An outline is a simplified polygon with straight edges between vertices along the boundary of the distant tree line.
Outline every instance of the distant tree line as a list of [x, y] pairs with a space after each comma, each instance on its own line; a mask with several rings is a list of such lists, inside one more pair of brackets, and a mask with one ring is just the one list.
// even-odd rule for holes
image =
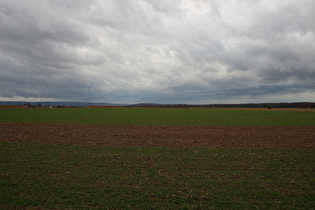
[[16, 108], [20, 107], [29, 108], [81, 108], [85, 107], [90, 108], [117, 108], [128, 107], [151, 108], [264, 108], [268, 109], [279, 108], [294, 108], [311, 109], [315, 108], [315, 102], [303, 102], [283, 103], [285, 102], [279, 103], [258, 103], [236, 104], [201, 104], [197, 105], [185, 104], [169, 104], [147, 103], [142, 103], [130, 105], [121, 106], [99, 105], [90, 105], [86, 106], [82, 105], [68, 105], [64, 104], [58, 105], [54, 104], [52, 105], [40, 103], [41, 102], [35, 103], [31, 103], [27, 102], [22, 105], [0, 105], [0, 108], [12, 108], [16, 107]]
[[291, 103], [258, 103], [238, 104], [202, 104], [198, 105], [182, 104], [158, 104], [144, 103], [131, 105], [128, 107], [149, 107], [154, 108], [152, 107], [165, 108], [264, 108], [268, 109], [277, 108], [308, 108], [312, 109], [315, 108], [315, 103], [313, 102], [295, 102]]

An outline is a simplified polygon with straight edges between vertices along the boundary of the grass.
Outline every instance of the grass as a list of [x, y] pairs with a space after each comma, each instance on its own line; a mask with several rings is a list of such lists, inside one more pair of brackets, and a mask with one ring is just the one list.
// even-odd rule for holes
[[272, 149], [258, 148], [254, 149], [230, 148], [214, 148], [210, 149], [204, 148], [126, 147], [62, 145], [12, 143], [0, 143], [1, 148], [0, 163], [0, 209], [25, 208], [52, 208], [56, 209], [71, 208], [139, 209], [156, 208], [163, 209], [186, 208], [209, 209], [213, 208], [220, 209], [230, 208], [235, 209], [311, 209], [315, 207], [315, 191], [314, 160], [315, 154], [313, 149], [292, 149], [276, 148]]
[[166, 125], [246, 125], [269, 126], [277, 125], [292, 126], [304, 126], [315, 125], [315, 111], [306, 110], [302, 111], [274, 110], [253, 110], [239, 109], [235, 110], [227, 109], [171, 109], [147, 108], [143, 109], [135, 108], [79, 108], [75, 109], [0, 109], [0, 122], [19, 123], [59, 123], [82, 124], [143, 124]]

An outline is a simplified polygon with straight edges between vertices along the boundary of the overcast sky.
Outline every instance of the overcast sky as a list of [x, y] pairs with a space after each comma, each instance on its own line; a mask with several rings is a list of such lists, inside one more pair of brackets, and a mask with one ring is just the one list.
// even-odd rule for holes
[[212, 103], [239, 103], [315, 101], [315, 0], [309, 0], [118, 0], [0, 0], [0, 100], [55, 101], [81, 101], [119, 103], [136, 103], [140, 102], [205, 104]]

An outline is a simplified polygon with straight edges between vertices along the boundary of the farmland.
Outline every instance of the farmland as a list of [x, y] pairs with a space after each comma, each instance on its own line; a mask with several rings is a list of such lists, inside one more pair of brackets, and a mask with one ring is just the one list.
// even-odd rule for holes
[[105, 109], [84, 108], [80, 109], [0, 109], [0, 198], [0, 209], [23, 208], [103, 208], [107, 209], [124, 208], [167, 208], [232, 208], [237, 209], [252, 208], [311, 209], [315, 207], [314, 171], [315, 111], [307, 110], [186, 109], [163, 109], [115, 108]]
[[148, 125], [214, 125], [251, 126], [308, 126], [315, 125], [315, 111], [309, 109], [305, 110], [299, 109], [270, 110], [264, 109], [180, 109], [148, 108], [103, 108], [78, 108], [76, 109], [0, 109], [0, 122], [19, 123], [51, 123], [74, 124], [95, 124]]

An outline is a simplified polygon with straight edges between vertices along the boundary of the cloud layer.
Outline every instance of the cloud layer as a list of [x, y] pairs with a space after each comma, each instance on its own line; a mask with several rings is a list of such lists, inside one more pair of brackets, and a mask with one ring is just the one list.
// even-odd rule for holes
[[315, 2], [311, 0], [288, 0], [284, 1], [254, 0], [241, 1], [229, 0], [225, 1], [187, 0], [176, 1], [162, 0], [89, 0], [46, 1], [36, 0], [25, 1], [13, 0], [0, 0], [0, 100], [39, 100], [90, 101], [125, 103], [149, 102], [168, 103], [225, 103], [315, 101], [315, 16]]

